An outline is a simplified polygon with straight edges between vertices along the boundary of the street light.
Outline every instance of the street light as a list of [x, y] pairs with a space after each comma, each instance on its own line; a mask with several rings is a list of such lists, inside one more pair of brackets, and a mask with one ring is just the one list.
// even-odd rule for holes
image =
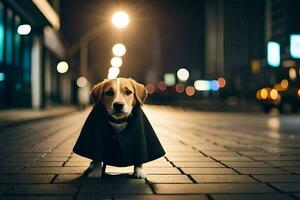
[[189, 76], [189, 71], [185, 68], [180, 68], [177, 72], [177, 76], [179, 80], [184, 82], [188, 80]]
[[109, 68], [108, 79], [113, 79], [117, 78], [118, 74], [119, 76], [120, 69], [117, 67], [111, 67]]
[[125, 55], [126, 51], [126, 47], [122, 44], [120, 43], [118, 43], [114, 45], [112, 49], [112, 51], [115, 56], [119, 56], [120, 57], [124, 55]]
[[19, 35], [26, 35], [30, 33], [31, 31], [31, 26], [28, 24], [24, 24], [19, 26], [18, 25], [17, 31]]
[[111, 59], [111, 63], [112, 67], [121, 67], [122, 63], [123, 63], [121, 58], [119, 57], [114, 57]]
[[115, 13], [112, 17], [112, 22], [116, 27], [120, 28], [124, 28], [128, 25], [129, 21], [129, 16], [127, 15], [128, 14], [122, 11], [119, 11]]
[[64, 61], [62, 61], [58, 63], [57, 66], [57, 71], [62, 74], [67, 72], [69, 67], [68, 63]]

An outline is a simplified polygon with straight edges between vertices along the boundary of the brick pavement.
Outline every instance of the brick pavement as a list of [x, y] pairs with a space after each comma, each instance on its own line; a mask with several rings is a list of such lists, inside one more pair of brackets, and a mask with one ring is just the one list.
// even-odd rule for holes
[[168, 107], [148, 106], [145, 109], [167, 153], [165, 157], [146, 164], [144, 169], [148, 174], [147, 180], [135, 179], [131, 177], [132, 167], [120, 168], [107, 166], [107, 175], [100, 180], [86, 178], [83, 174], [89, 163], [89, 160], [71, 153], [72, 148], [88, 111], [44, 121], [34, 122], [4, 129], [0, 135], [1, 149], [0, 176], [0, 199], [84, 199], [175, 200], [195, 199], [199, 200], [256, 199], [271, 200], [300, 199], [300, 151], [299, 147], [300, 139], [298, 135], [283, 134], [267, 126], [269, 118], [273, 119], [274, 117], [261, 114], [241, 114], [198, 112]]

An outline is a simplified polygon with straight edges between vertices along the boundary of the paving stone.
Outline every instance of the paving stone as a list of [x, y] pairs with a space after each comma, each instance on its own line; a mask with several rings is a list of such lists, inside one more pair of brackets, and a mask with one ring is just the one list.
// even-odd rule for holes
[[185, 174], [237, 174], [236, 172], [229, 168], [181, 168]]
[[119, 196], [121, 195], [115, 195], [115, 200], [210, 200], [204, 195], [129, 195], [125, 195]]
[[40, 162], [63, 162], [67, 161], [68, 157], [46, 157], [41, 159], [37, 160]]
[[251, 158], [255, 159], [253, 160], [262, 161], [295, 161], [300, 159], [295, 156], [251, 156]]
[[9, 185], [0, 185], [0, 194], [1, 194], [7, 191], [11, 188], [13, 187]]
[[62, 166], [64, 162], [45, 162], [47, 161], [43, 162], [39, 162], [37, 161], [35, 162], [29, 163], [28, 166], [35, 167], [60, 167]]
[[21, 171], [21, 173], [28, 174], [57, 174], [74, 173], [83, 173], [86, 169], [86, 167], [28, 167]]
[[23, 167], [0, 167], [0, 174], [14, 174], [20, 171], [20, 169], [21, 171]]
[[281, 168], [286, 170], [292, 173], [300, 174], [300, 167], [281, 167]]
[[24, 161], [26, 162], [22, 161], [1, 161], [0, 166], [3, 167], [1, 166], [9, 167], [7, 166], [12, 167], [24, 167], [30, 165], [28, 164], [32, 162], [28, 161]]
[[73, 198], [73, 196], [60, 196], [56, 195], [50, 196], [35, 196], [31, 195], [27, 196], [9, 195], [11, 196], [0, 196], [0, 200], [72, 200]]
[[248, 162], [247, 161], [243, 162], [227, 161], [222, 161], [222, 164], [223, 162], [226, 166], [234, 168], [237, 167], [271, 167], [271, 166], [263, 162], [254, 162], [256, 161]]
[[286, 194], [213, 194], [212, 196], [214, 200], [292, 200], [295, 199]]
[[253, 175], [253, 177], [263, 182], [300, 182], [300, 175]]
[[175, 157], [170, 159], [170, 161], [174, 162], [177, 161], [186, 161], [193, 162], [197, 162], [202, 161], [200, 162], [210, 161], [214, 161], [214, 160], [208, 157], [204, 157], [205, 156], [201, 157]]
[[88, 167], [90, 163], [90, 161], [82, 161], [84, 162], [76, 161], [70, 161], [72, 162], [68, 161], [67, 161], [64, 166], [69, 167]]
[[33, 184], [29, 185], [15, 185], [12, 190], [9, 191], [8, 194], [20, 194], [24, 195], [31, 194], [31, 195], [36, 194], [40, 194], [44, 195], [51, 194], [70, 195], [75, 194], [79, 187], [79, 185], [69, 184]]
[[143, 170], [148, 174], [181, 174], [181, 172], [176, 168], [175, 167], [171, 168], [170, 167], [164, 168], [159, 168], [155, 167], [157, 168], [144, 168]]
[[200, 168], [202, 167], [206, 168], [211, 167], [215, 168], [216, 167], [225, 167], [225, 166], [218, 162], [212, 161], [214, 162], [186, 162], [188, 161], [182, 162], [177, 161], [172, 163], [177, 167], [196, 167]]
[[0, 175], [0, 183], [50, 183], [50, 182], [54, 177], [54, 175]]
[[80, 195], [83, 194], [103, 195], [108, 194], [152, 194], [152, 191], [150, 187], [146, 183], [142, 184], [141, 183], [135, 184], [122, 183], [118, 184], [103, 184], [99, 185], [83, 184], [79, 193]]
[[148, 181], [152, 183], [192, 183], [192, 182], [187, 176], [183, 175], [148, 175], [147, 178]]
[[112, 196], [113, 195], [80, 195], [75, 199], [78, 200], [109, 200], [113, 199]]
[[277, 168], [233, 168], [242, 174], [288, 174], [288, 172], [282, 170]]
[[278, 167], [300, 167], [300, 161], [268, 161], [266, 162], [273, 166]]
[[192, 175], [193, 178], [199, 183], [233, 183], [250, 182], [256, 182], [254, 179], [247, 175]]
[[145, 179], [137, 179], [132, 176], [127, 174], [117, 175], [109, 175], [105, 174], [102, 178], [88, 178], [85, 174], [85, 176], [81, 174], [61, 174], [56, 177], [54, 181], [56, 183], [82, 183], [105, 184], [110, 183], [108, 184], [122, 183], [126, 183], [130, 184], [134, 183], [138, 184], [139, 183], [143, 184], [146, 182]]
[[260, 183], [207, 183], [203, 184], [153, 184], [153, 188], [156, 193], [159, 194], [195, 194], [200, 193], [198, 194], [209, 193], [276, 193], [276, 190], [273, 189], [264, 184]]
[[270, 183], [270, 184], [278, 189], [283, 192], [300, 192], [300, 184], [298, 183]]
[[225, 156], [223, 157], [228, 156], [232, 156], [230, 157], [236, 156], [240, 156], [238, 153], [230, 151], [212, 151], [204, 153], [209, 156]]
[[213, 158], [219, 161], [253, 161], [253, 160], [247, 157], [243, 156], [212, 156]]

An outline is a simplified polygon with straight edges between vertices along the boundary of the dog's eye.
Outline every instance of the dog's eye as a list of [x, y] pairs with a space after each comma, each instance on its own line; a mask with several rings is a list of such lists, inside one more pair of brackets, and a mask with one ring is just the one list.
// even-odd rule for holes
[[108, 96], [114, 96], [114, 92], [111, 90], [109, 90], [104, 93]]
[[133, 93], [132, 91], [128, 90], [126, 90], [125, 93], [125, 95], [129, 96], [129, 95]]

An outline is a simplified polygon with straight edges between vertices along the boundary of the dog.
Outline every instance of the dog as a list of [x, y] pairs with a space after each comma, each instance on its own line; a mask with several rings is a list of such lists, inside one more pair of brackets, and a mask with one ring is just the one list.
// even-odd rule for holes
[[[147, 97], [147, 91], [144, 85], [138, 83], [134, 80], [130, 78], [118, 78], [114, 79], [106, 80], [94, 86], [92, 90], [91, 95], [95, 103], [100, 103], [106, 110], [110, 117], [108, 121], [116, 133], [119, 133], [124, 130], [127, 126], [128, 122], [126, 121], [130, 116], [134, 107], [138, 104], [143, 105], [145, 100]], [[100, 178], [105, 172], [106, 164], [100, 161], [93, 160], [90, 164], [89, 169], [93, 170], [88, 174], [88, 178]], [[133, 176], [137, 178], [146, 178], [146, 174], [142, 168], [143, 164], [134, 165]]]

